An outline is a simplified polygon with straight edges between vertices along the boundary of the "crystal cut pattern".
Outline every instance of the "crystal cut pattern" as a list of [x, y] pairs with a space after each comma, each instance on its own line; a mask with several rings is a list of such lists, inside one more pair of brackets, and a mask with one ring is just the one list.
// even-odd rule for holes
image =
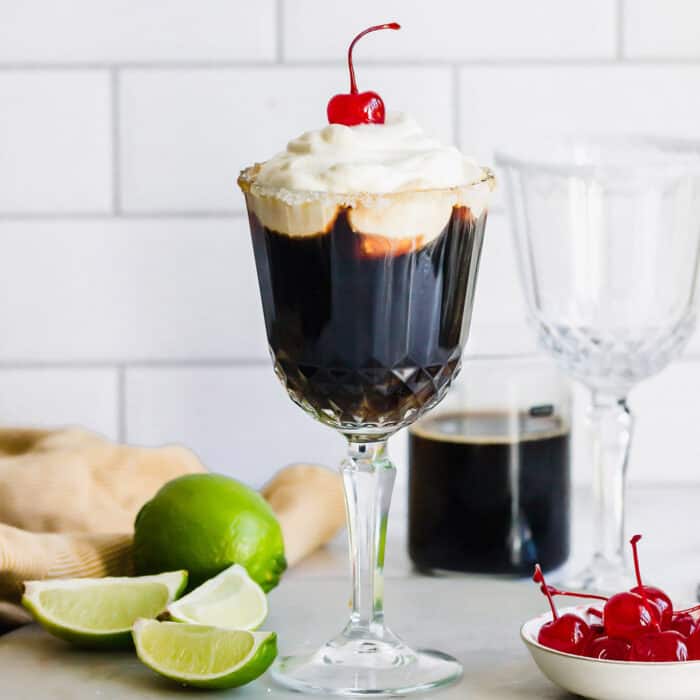
[[251, 214], [251, 229], [270, 350], [277, 375], [294, 401], [321, 422], [347, 433], [389, 433], [407, 425], [441, 400], [458, 370], [469, 324], [486, 215], [474, 217], [467, 207], [455, 207], [442, 232], [431, 240], [381, 239], [385, 242], [368, 246], [363, 239], [374, 238], [352, 230], [346, 213], [340, 213], [330, 230], [313, 236], [291, 237], [267, 229]]

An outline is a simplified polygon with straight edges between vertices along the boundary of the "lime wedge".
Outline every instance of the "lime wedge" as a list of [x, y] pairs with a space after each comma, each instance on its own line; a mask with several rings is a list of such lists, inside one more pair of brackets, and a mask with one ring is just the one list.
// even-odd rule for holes
[[131, 629], [137, 619], [147, 617], [154, 618], [165, 610], [168, 604], [183, 592], [187, 582], [187, 572], [183, 570], [150, 576], [91, 579], [62, 579], [25, 582], [25, 591], [21, 603], [48, 632], [75, 645], [89, 648], [128, 648], [132, 644]]
[[211, 626], [171, 622], [160, 622], [142, 619], [136, 622], [133, 629], [133, 636], [138, 657], [147, 666], [159, 674], [181, 684], [203, 688], [232, 688], [248, 683], [263, 674], [271, 664], [277, 653], [276, 634], [272, 632], [254, 632], [223, 629]]
[[216, 626], [222, 628], [245, 630], [257, 629], [263, 622], [268, 612], [267, 599], [262, 589], [248, 574], [242, 566], [235, 564], [222, 572], [179, 600], [170, 604], [167, 610], [171, 618], [176, 621]]

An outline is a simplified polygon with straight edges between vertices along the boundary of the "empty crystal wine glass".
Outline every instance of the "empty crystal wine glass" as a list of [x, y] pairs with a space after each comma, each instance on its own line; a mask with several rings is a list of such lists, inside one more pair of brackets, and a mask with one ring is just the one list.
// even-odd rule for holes
[[589, 388], [594, 470], [594, 560], [571, 584], [590, 590], [621, 590], [631, 579], [626, 563], [624, 530], [625, 480], [633, 421], [627, 402], [628, 393], [637, 383], [659, 372], [681, 352], [694, 330], [700, 230], [700, 144], [648, 138], [600, 138], [563, 141], [533, 157], [501, 152], [497, 156], [505, 181], [522, 282], [531, 321], [542, 344], [569, 374]]

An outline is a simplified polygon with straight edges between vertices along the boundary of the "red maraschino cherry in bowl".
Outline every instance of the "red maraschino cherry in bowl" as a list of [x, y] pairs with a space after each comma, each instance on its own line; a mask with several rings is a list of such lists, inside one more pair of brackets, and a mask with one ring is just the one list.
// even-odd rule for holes
[[[557, 589], [547, 583], [540, 568], [536, 567], [533, 579], [549, 603], [550, 611], [526, 623], [521, 630], [521, 636], [538, 667], [549, 680], [571, 693], [601, 700], [688, 700], [700, 698], [700, 606], [676, 611], [669, 596], [660, 589], [642, 583], [637, 546], [642, 536], [636, 535], [631, 539], [637, 582], [635, 587], [608, 597]], [[570, 597], [593, 600], [595, 604], [558, 608], [555, 602], [556, 597]]]

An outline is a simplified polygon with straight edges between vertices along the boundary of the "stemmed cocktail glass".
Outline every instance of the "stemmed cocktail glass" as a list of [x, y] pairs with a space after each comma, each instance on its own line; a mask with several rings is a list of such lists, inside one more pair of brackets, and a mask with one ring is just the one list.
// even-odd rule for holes
[[565, 370], [591, 390], [589, 413], [593, 438], [595, 534], [593, 562], [571, 584], [590, 590], [619, 591], [632, 582], [625, 560], [624, 521], [625, 479], [633, 421], [627, 402], [628, 392], [639, 382], [657, 373], [679, 354], [694, 330], [700, 232], [700, 145], [642, 138], [575, 139], [541, 148], [534, 157], [502, 153], [496, 156], [505, 180], [522, 281], [532, 323], [543, 346], [558, 360]]
[[386, 452], [387, 438], [440, 402], [458, 370], [470, 320], [478, 264], [486, 218], [486, 202], [495, 181], [487, 170], [479, 181], [450, 189], [357, 195], [280, 191], [256, 185], [256, 166], [244, 171], [239, 181], [246, 197], [267, 334], [275, 370], [293, 401], [318, 420], [343, 433], [350, 448], [341, 468], [345, 491], [353, 584], [351, 616], [343, 631], [315, 652], [279, 659], [272, 673], [279, 682], [297, 690], [327, 694], [374, 695], [405, 693], [443, 685], [460, 677], [462, 668], [454, 658], [435, 651], [413, 651], [384, 625], [383, 570], [388, 512], [396, 471]]

